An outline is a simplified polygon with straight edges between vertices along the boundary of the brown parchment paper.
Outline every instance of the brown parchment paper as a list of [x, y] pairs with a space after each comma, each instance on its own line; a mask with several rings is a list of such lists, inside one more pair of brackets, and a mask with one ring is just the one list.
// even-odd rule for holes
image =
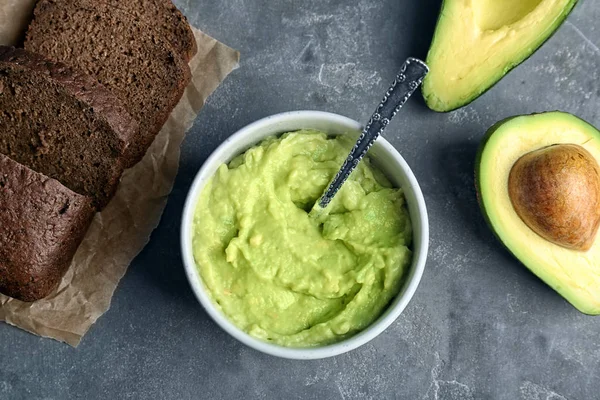
[[[0, 320], [35, 334], [65, 342], [76, 347], [90, 327], [110, 306], [112, 295], [131, 262], [147, 243], [152, 232], [158, 224], [177, 173], [182, 140], [208, 97], [229, 73], [238, 66], [239, 53], [194, 28], [195, 37], [198, 45], [198, 53], [191, 61], [192, 80], [185, 93], [142, 161], [125, 172], [115, 197], [102, 213], [97, 214], [68, 271], [56, 291], [47, 298], [33, 303], [25, 303], [0, 295]], [[14, 44], [20, 37], [29, 20], [35, 0], [0, 0], [0, 44]]]

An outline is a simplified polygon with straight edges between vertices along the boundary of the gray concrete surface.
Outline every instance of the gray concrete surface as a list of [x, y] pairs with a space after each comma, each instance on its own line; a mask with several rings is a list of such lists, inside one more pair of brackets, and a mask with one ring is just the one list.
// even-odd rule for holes
[[359, 120], [366, 120], [404, 59], [410, 55], [425, 57], [437, 14], [440, 0], [201, 0], [176, 1], [195, 25], [242, 52], [242, 65], [210, 99], [184, 143], [179, 175], [161, 224], [118, 288], [110, 311], [93, 327], [77, 350], [0, 324], [0, 399], [428, 399], [584, 400], [600, 398], [600, 319], [582, 315], [512, 258], [496, 241], [480, 216], [473, 187], [473, 163], [478, 142], [490, 124], [510, 115], [557, 109], [570, 111], [600, 126], [600, 27], [600, 3], [582, 0], [565, 25], [540, 51], [472, 105], [447, 115], [430, 112], [420, 99], [411, 102], [389, 128], [385, 136], [401, 151], [422, 185], [431, 219], [431, 251], [421, 286], [403, 315], [375, 341], [351, 353], [322, 361], [304, 362], [276, 359], [245, 348], [218, 328], [198, 305], [184, 277], [178, 246], [178, 229], [184, 198], [195, 173], [213, 149], [234, 131], [259, 118], [286, 110], [317, 109], [340, 113]]

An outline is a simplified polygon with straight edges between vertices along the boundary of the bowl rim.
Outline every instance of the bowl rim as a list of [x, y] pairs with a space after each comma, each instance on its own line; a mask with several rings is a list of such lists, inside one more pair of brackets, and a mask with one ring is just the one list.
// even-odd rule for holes
[[386, 152], [392, 155], [401, 168], [409, 183], [410, 189], [414, 195], [421, 224], [420, 245], [419, 253], [413, 252], [412, 272], [399, 295], [392, 301], [385, 312], [369, 326], [355, 335], [336, 343], [319, 347], [305, 348], [286, 347], [266, 342], [254, 337], [237, 327], [215, 305], [208, 294], [194, 260], [192, 241], [193, 216], [200, 192], [208, 178], [202, 179], [209, 167], [221, 160], [230, 146], [242, 140], [246, 135], [264, 128], [281, 123], [298, 120], [298, 129], [302, 129], [301, 120], [319, 119], [335, 123], [353, 130], [362, 130], [362, 125], [356, 121], [338, 114], [320, 111], [302, 110], [275, 114], [258, 120], [240, 129], [218, 146], [204, 162], [195, 176], [187, 194], [182, 216], [180, 235], [181, 252], [187, 279], [197, 299], [214, 322], [230, 335], [247, 346], [263, 353], [282, 358], [301, 360], [321, 359], [339, 355], [357, 348], [367, 343], [379, 335], [393, 323], [404, 310], [414, 295], [423, 276], [429, 245], [429, 224], [425, 201], [419, 185], [412, 171], [404, 159], [394, 147], [383, 137], [378, 138], [377, 143]]

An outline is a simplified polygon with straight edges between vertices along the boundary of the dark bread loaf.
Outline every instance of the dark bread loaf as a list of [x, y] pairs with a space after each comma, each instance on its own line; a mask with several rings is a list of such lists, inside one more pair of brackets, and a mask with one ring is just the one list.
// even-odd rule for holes
[[130, 144], [137, 132], [138, 126], [118, 100], [95, 80], [84, 74], [74, 72], [64, 65], [47, 61], [36, 55], [21, 49], [0, 46], [0, 152], [36, 171], [57, 180], [75, 192], [92, 197], [95, 206], [99, 209], [106, 205], [114, 193], [125, 165], [132, 163], [127, 157]]
[[68, 267], [90, 224], [95, 213], [91, 198], [75, 193], [57, 181], [30, 169], [3, 155], [0, 155], [0, 292], [11, 297], [24, 301], [34, 301], [45, 297], [56, 288]]
[[182, 57], [162, 36], [161, 31], [143, 21], [135, 15], [101, 2], [86, 0], [41, 0], [35, 8], [33, 21], [30, 25], [26, 37], [25, 48], [49, 58], [75, 67], [94, 77], [124, 103], [129, 113], [140, 123], [139, 132], [135, 141], [136, 145], [129, 147], [135, 161], [141, 159], [179, 100], [191, 77], [189, 66]]
[[181, 54], [187, 62], [197, 53], [197, 44], [192, 30], [186, 18], [170, 0], [104, 0], [104, 2], [133, 14], [148, 25], [156, 27], [161, 30], [163, 37], [169, 41], [175, 50]]

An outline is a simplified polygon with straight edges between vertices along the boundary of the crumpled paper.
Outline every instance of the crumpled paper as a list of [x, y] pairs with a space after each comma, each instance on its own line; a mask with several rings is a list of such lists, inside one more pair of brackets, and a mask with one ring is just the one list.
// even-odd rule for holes
[[[198, 53], [190, 62], [192, 80], [180, 101], [141, 162], [125, 172], [115, 197], [103, 211], [97, 214], [67, 273], [56, 290], [48, 298], [32, 303], [24, 303], [0, 294], [0, 320], [35, 334], [65, 342], [76, 347], [90, 327], [109, 308], [114, 291], [132, 261], [148, 242], [151, 234], [158, 224], [174, 182], [178, 168], [181, 143], [207, 98], [231, 71], [238, 67], [239, 53], [198, 30], [193, 29], [198, 46]], [[35, 0], [0, 0], [0, 44], [15, 44], [20, 40], [29, 21]]]

